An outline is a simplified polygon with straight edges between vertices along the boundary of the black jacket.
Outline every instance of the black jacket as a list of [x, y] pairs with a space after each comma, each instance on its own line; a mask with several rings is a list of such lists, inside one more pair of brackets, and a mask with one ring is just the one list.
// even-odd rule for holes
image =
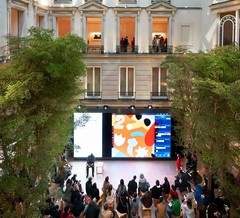
[[137, 192], [137, 182], [133, 179], [129, 181], [128, 186], [128, 192], [131, 196], [132, 195], [136, 192]]
[[152, 194], [152, 198], [157, 199], [159, 199], [160, 196], [162, 196], [162, 186], [161, 185], [157, 187], [156, 185], [152, 187], [151, 190]]
[[85, 214], [86, 218], [98, 218], [99, 216], [100, 211], [100, 207], [97, 205], [91, 202], [90, 202], [88, 206], [87, 207], [87, 208], [84, 214]]

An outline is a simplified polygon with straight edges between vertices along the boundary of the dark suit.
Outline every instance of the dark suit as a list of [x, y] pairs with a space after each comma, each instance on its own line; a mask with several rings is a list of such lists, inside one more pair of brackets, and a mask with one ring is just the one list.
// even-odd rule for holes
[[94, 166], [95, 158], [93, 154], [89, 155], [87, 158], [86, 173], [87, 174], [86, 177], [88, 177], [89, 173], [89, 168], [92, 168], [92, 175], [94, 178]]

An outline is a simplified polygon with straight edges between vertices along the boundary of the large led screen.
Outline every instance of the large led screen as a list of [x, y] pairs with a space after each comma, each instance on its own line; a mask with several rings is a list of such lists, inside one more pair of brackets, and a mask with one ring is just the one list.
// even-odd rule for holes
[[169, 114], [156, 114], [152, 115], [146, 114], [133, 114], [129, 115], [123, 114], [112, 114], [113, 140], [112, 157], [152, 157], [171, 158], [171, 118]]
[[74, 158], [79, 158], [86, 157], [90, 154], [93, 153], [95, 157], [102, 157], [102, 113], [74, 113]]

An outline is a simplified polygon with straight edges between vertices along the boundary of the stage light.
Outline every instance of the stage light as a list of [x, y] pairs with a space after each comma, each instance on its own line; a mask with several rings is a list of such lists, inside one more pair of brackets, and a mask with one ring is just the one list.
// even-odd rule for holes
[[135, 109], [135, 105], [132, 105], [128, 108], [132, 109]]
[[108, 109], [110, 107], [108, 105], [104, 105], [103, 108], [104, 109]]
[[82, 105], [77, 105], [77, 108], [76, 108], [78, 111], [82, 109]]
[[154, 107], [152, 105], [147, 105], [149, 106], [146, 108], [151, 109]]

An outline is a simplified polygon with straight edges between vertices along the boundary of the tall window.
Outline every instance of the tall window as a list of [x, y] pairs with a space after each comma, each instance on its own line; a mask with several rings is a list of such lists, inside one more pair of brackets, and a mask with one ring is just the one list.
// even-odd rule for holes
[[44, 16], [38, 15], [36, 15], [36, 27], [41, 28], [43, 29], [44, 27]]
[[101, 68], [99, 67], [88, 67], [87, 70], [87, 84], [86, 82], [87, 88], [86, 97], [92, 97], [97, 98], [101, 97]]
[[24, 33], [23, 31], [24, 19], [24, 11], [22, 11], [15, 9], [11, 9], [11, 35], [14, 36], [22, 37]]
[[87, 26], [87, 43], [90, 45], [100, 45], [101, 43], [101, 17], [88, 17], [86, 18]]
[[120, 17], [120, 43], [119, 41], [120, 47], [120, 52], [134, 52], [135, 50], [135, 18], [133, 17]]
[[167, 48], [168, 44], [167, 45], [168, 31], [168, 18], [166, 17], [153, 17], [152, 20], [152, 49], [149, 50], [151, 50], [155, 53], [162, 52], [167, 52]]
[[87, 37], [87, 48], [89, 53], [94, 52], [92, 53], [97, 53], [101, 52], [102, 37], [101, 30], [102, 30], [101, 25], [102, 27], [101, 17], [87, 17], [86, 19]]
[[58, 34], [59, 37], [62, 36], [69, 34], [71, 31], [71, 21], [70, 17], [57, 17]]
[[133, 98], [135, 97], [134, 88], [134, 68], [132, 67], [121, 67], [120, 70], [120, 92], [119, 97], [128, 97]]
[[167, 68], [152, 67], [152, 98], [167, 98]]
[[227, 15], [223, 17], [220, 22], [220, 45], [231, 45], [235, 40], [235, 17], [232, 15]]

